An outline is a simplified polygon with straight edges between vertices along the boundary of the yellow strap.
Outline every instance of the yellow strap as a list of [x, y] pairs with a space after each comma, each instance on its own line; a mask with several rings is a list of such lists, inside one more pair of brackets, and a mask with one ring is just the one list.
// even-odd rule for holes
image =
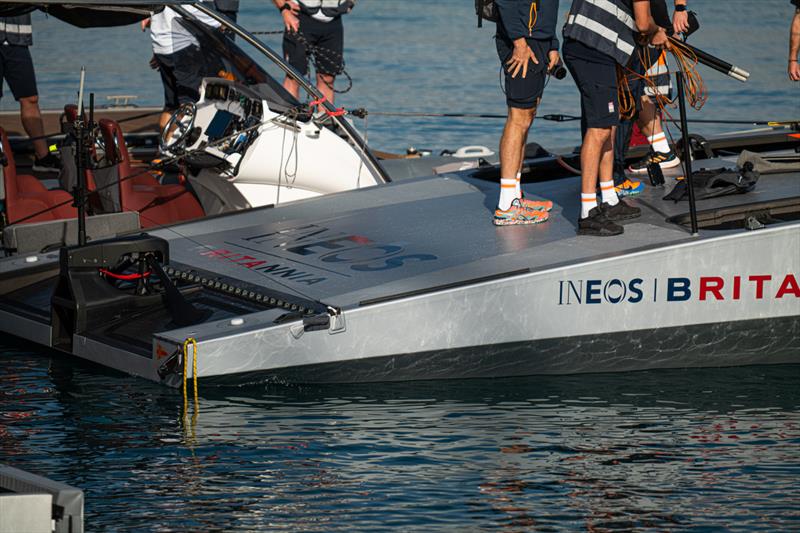
[[533, 27], [535, 27], [538, 17], [538, 10], [537, 6], [536, 1], [532, 1], [530, 6], [528, 27], [529, 31], [529, 36], [531, 36]]
[[188, 348], [191, 343], [193, 350], [192, 364], [193, 372], [192, 378], [193, 380], [193, 393], [196, 412], [198, 409], [198, 388], [197, 379], [198, 375], [197, 366], [197, 341], [191, 337], [185, 340], [183, 344], [183, 389], [184, 412], [185, 412], [188, 404], [187, 391], [187, 379], [188, 357]]

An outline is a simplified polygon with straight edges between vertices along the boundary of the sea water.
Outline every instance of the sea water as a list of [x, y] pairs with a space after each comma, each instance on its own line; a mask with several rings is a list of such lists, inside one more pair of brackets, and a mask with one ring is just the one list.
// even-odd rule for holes
[[[353, 12], [344, 19], [346, 70], [353, 81], [351, 90], [337, 96], [336, 104], [348, 109], [363, 108], [375, 113], [394, 112], [504, 114], [506, 110], [492, 22], [478, 29], [472, 0], [360, 0]], [[745, 84], [701, 65], [700, 71], [707, 85], [709, 100], [700, 111], [690, 110], [690, 118], [709, 120], [780, 121], [800, 118], [800, 83], [789, 82], [787, 74], [789, 24], [794, 11], [788, 0], [691, 0], [690, 7], [698, 13], [702, 28], [690, 38], [690, 43], [752, 73]], [[80, 66], [87, 66], [87, 92], [95, 92], [97, 105], [107, 104], [109, 95], [134, 95], [138, 106], [162, 106], [163, 91], [159, 75], [147, 64], [152, 54], [149, 36], [136, 25], [103, 29], [78, 29], [38, 12], [33, 16], [34, 38], [33, 55], [36, 67], [42, 107], [58, 109], [77, 99]], [[400, 152], [411, 146], [437, 151], [468, 145], [483, 145], [496, 150], [504, 121], [495, 119], [411, 118], [371, 115], [366, 122], [353, 117], [354, 124], [368, 137], [369, 144], [377, 149]], [[569, 74], [564, 80], [550, 79], [538, 114], [580, 115], [579, 96]], [[282, 20], [270, 0], [242, 0], [238, 22], [253, 32], [274, 32], [282, 29]], [[538, 120], [529, 139], [551, 149], [579, 144], [579, 123]], [[695, 124], [691, 133], [709, 134], [748, 129], [754, 126]], [[264, 34], [261, 39], [280, 54], [281, 34]], [[6, 87], [0, 106], [4, 111], [17, 107]], [[346, 89], [349, 83], [340, 75], [336, 88]], [[668, 130], [676, 140], [681, 134], [674, 125]], [[561, 0], [561, 12], [565, 14], [571, 2]], [[677, 108], [666, 109], [677, 119]]]
[[0, 344], [0, 461], [80, 487], [85, 491], [87, 531], [373, 531], [391, 528], [408, 531], [554, 530], [571, 531], [685, 530], [794, 531], [800, 529], [800, 366], [652, 371], [620, 374], [385, 384], [312, 386], [251, 385], [232, 388], [200, 387], [199, 413], [189, 404], [185, 417], [180, 392], [68, 358], [34, 351], [24, 345]]
[[[0, 460], [84, 489], [88, 531], [200, 531], [215, 530], [370, 531], [390, 528], [421, 531], [530, 530], [799, 530], [800, 522], [800, 366], [658, 371], [623, 374], [370, 385], [201, 387], [198, 416], [189, 405], [186, 417], [179, 392], [8, 339], [0, 340]], [[476, 29], [471, 0], [361, 0], [345, 21], [347, 69], [354, 81], [352, 90], [339, 96], [336, 104], [376, 111], [504, 113], [491, 25]], [[703, 109], [690, 116], [705, 119], [787, 120], [800, 118], [800, 85], [786, 81], [788, 26], [793, 11], [786, 0], [731, 1], [690, 0], [704, 24], [692, 43], [753, 73], [746, 85], [702, 68], [711, 98]], [[139, 105], [162, 104], [159, 76], [148, 68], [149, 40], [136, 26], [82, 31], [36, 13], [34, 55], [43, 107], [57, 108], [74, 99], [80, 65], [88, 66], [88, 87], [102, 104], [109, 95], [134, 94]], [[356, 123], [375, 147], [402, 152], [407, 146], [440, 149], [470, 144], [497, 145], [502, 120], [394, 118], [374, 116]], [[549, 83], [540, 113], [579, 114], [577, 93], [569, 78]], [[251, 30], [279, 30], [281, 21], [270, 1], [243, 0], [240, 21]], [[538, 121], [530, 138], [548, 147], [578, 143], [577, 124]], [[697, 125], [692, 132], [712, 135], [732, 127]], [[279, 50], [280, 37], [267, 35], [264, 40]], [[15, 107], [6, 88], [2, 109]]]

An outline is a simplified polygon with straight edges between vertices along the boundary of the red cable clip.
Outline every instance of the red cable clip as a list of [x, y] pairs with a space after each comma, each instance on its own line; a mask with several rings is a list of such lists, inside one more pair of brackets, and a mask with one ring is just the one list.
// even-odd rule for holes
[[343, 108], [338, 108], [334, 111], [330, 111], [322, 105], [328, 100], [324, 94], [321, 98], [308, 102], [310, 107], [316, 106], [320, 107], [325, 114], [330, 117], [336, 117], [345, 115], [348, 112]]
[[115, 273], [101, 267], [98, 271], [102, 274], [115, 279], [128, 281], [135, 280], [150, 276], [151, 272], [152, 271], [148, 271], [141, 274], [137, 273], [127, 274], [121, 274]]

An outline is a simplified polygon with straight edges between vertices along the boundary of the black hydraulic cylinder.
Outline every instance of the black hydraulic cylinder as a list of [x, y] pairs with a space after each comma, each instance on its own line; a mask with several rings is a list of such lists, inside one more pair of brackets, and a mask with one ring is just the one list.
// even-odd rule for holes
[[698, 235], [698, 226], [695, 195], [692, 183], [692, 174], [691, 151], [686, 108], [685, 83], [683, 72], [679, 70], [676, 73], [676, 82], [678, 94], [683, 147], [683, 153], [684, 177], [689, 197], [689, 201], [691, 225], [691, 231], [693, 235]]
[[748, 80], [750, 73], [741, 68], [714, 56], [706, 52], [684, 42], [678, 41], [684, 47], [690, 50], [697, 58], [698, 62], [703, 64], [726, 75], [743, 82]]

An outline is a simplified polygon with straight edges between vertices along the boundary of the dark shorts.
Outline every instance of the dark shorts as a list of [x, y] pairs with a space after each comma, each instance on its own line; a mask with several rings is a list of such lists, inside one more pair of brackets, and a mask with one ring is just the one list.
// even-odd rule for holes
[[164, 87], [165, 109], [177, 109], [181, 104], [197, 102], [199, 98], [199, 88], [204, 75], [205, 63], [199, 48], [195, 46], [190, 46], [172, 54], [155, 54]]
[[539, 63], [529, 62], [526, 78], [522, 78], [521, 71], [513, 79], [506, 64], [513, 54], [513, 42], [499, 35], [495, 38], [497, 50], [505, 76], [505, 92], [508, 107], [524, 109], [536, 108], [543, 93], [546, 79], [546, 69], [550, 42], [531, 39], [526, 39]]
[[[319, 74], [324, 74], [336, 76], [344, 70], [343, 48], [344, 34], [341, 17], [337, 17], [329, 22], [323, 22], [301, 12], [299, 16], [299, 35], [284, 31], [283, 46], [283, 52], [285, 60], [306, 77], [309, 72], [308, 55], [314, 55], [315, 70]], [[309, 45], [313, 48], [309, 51]]]
[[575, 40], [567, 39], [563, 46], [564, 61], [578, 87], [581, 97], [582, 127], [587, 128], [608, 128], [619, 124], [619, 115], [617, 89], [617, 77], [616, 62], [612, 57], [590, 48]]
[[0, 97], [2, 97], [3, 79], [7, 82], [16, 101], [21, 99], [38, 95], [33, 63], [28, 46], [10, 45], [0, 45]]

